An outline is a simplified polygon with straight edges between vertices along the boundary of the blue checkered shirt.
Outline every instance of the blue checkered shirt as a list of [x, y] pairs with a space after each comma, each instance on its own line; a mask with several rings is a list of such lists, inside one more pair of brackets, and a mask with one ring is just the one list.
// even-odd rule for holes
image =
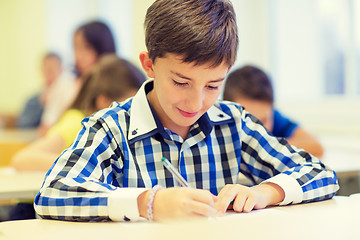
[[285, 139], [272, 137], [259, 121], [237, 104], [228, 102], [218, 101], [192, 126], [185, 140], [175, 133], [163, 127], [147, 101], [146, 94], [152, 89], [153, 81], [146, 81], [134, 98], [121, 103], [113, 103], [111, 107], [100, 111], [82, 121], [83, 126], [73, 144], [61, 154], [47, 174], [43, 185], [35, 199], [35, 208], [38, 214], [44, 218], [81, 221], [98, 220], [108, 220], [111, 213], [108, 207], [109, 195], [118, 189], [135, 188], [150, 188], [157, 184], [167, 187], [179, 186], [176, 180], [162, 164], [161, 158], [166, 156], [193, 188], [209, 189], [215, 196], [227, 184], [233, 184], [243, 181], [250, 185], [258, 184], [264, 181], [273, 182], [283, 187], [287, 199], [282, 204], [305, 202], [327, 199], [332, 197], [338, 189], [336, 174], [316, 158], [302, 150], [288, 144]]

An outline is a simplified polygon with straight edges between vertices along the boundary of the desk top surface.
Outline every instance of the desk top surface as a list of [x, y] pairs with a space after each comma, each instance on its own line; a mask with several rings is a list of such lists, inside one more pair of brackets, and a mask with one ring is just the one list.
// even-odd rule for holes
[[313, 203], [269, 208], [248, 213], [237, 213], [231, 212], [222, 217], [214, 219], [205, 219], [173, 221], [158, 223], [143, 222], [131, 223], [117, 223], [113, 222], [103, 223], [82, 223], [48, 220], [29, 220], [4, 222], [0, 223], [0, 239], [7, 239], [99, 239], [110, 238], [133, 239], [217, 239], [239, 239], [243, 238], [262, 239], [359, 239], [360, 235], [359, 223], [360, 219], [360, 197], [336, 197], [331, 200]]
[[33, 199], [36, 195], [40, 188], [45, 176], [45, 172], [37, 172], [31, 171], [27, 172], [17, 172], [13, 169], [9, 168], [0, 168], [0, 200], [14, 200], [29, 199]]
[[4, 129], [0, 129], [0, 167], [9, 166], [11, 160], [14, 155], [20, 150], [26, 146], [30, 143], [38, 138], [37, 131], [33, 129], [14, 129], [8, 130]]

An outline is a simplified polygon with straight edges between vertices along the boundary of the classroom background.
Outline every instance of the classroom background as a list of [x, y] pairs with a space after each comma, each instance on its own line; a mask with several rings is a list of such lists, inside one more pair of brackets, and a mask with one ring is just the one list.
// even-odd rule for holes
[[[273, 81], [276, 96], [275, 105], [288, 116], [294, 119], [317, 136], [325, 147], [325, 161], [328, 156], [337, 156], [339, 163], [346, 158], [360, 159], [360, 1], [353, 0], [232, 0], [237, 16], [240, 42], [239, 53], [234, 67], [251, 64], [261, 67], [270, 75]], [[143, 22], [146, 10], [154, 0], [32, 0], [1, 0], [0, 5], [0, 113], [9, 116], [16, 116], [27, 99], [41, 88], [43, 82], [40, 70], [41, 59], [46, 52], [53, 51], [61, 55], [65, 67], [71, 69], [74, 63], [72, 36], [77, 26], [91, 20], [100, 19], [109, 25], [114, 34], [119, 55], [140, 67], [137, 55], [145, 49], [144, 40]], [[3, 120], [0, 125], [6, 127]]]

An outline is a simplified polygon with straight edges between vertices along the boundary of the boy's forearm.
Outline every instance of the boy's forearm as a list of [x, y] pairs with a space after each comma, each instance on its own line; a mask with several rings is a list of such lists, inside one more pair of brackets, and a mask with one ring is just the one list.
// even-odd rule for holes
[[273, 205], [279, 203], [283, 201], [285, 197], [285, 193], [283, 189], [278, 185], [274, 183], [268, 182], [264, 183], [262, 183], [253, 187], [254, 188], [255, 188], [263, 193], [266, 200], [266, 206]]
[[150, 191], [151, 190], [148, 190], [142, 193], [138, 196], [137, 201], [139, 212], [140, 217], [148, 218], [147, 213], [147, 205], [149, 197]]

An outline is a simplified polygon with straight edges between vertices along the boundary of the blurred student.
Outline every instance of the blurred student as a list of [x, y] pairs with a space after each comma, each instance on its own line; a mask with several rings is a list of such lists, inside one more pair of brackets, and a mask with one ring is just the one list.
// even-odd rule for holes
[[52, 127], [45, 136], [39, 139], [29, 146], [16, 154], [12, 161], [12, 166], [18, 170], [48, 170], [62, 151], [72, 143], [75, 138], [77, 133], [81, 128], [81, 121], [86, 117], [99, 110], [110, 106], [111, 102], [124, 100], [134, 95], [138, 89], [145, 80], [145, 75], [136, 67], [129, 62], [119, 58], [115, 54], [110, 54], [102, 57], [100, 61], [94, 66], [90, 73], [84, 77], [84, 83], [70, 109], [66, 111], [57, 124]]
[[73, 40], [74, 42], [75, 68], [76, 76], [71, 75], [68, 73], [59, 78], [54, 85], [49, 94], [50, 102], [46, 105], [41, 122], [41, 128], [39, 129], [40, 135], [44, 135], [49, 128], [56, 123], [64, 112], [74, 100], [82, 85], [82, 77], [91, 71], [92, 68], [100, 58], [105, 54], [116, 53], [116, 49], [113, 35], [109, 27], [105, 23], [98, 21], [92, 21], [81, 26], [75, 31]]
[[38, 93], [28, 99], [23, 109], [17, 118], [16, 127], [21, 128], [37, 128], [40, 124], [44, 108], [48, 101], [48, 95], [51, 88], [56, 80], [58, 79], [62, 72], [62, 62], [60, 57], [55, 53], [48, 53], [43, 57], [42, 64], [42, 71], [44, 82], [44, 86], [41, 92]]
[[274, 108], [274, 97], [272, 84], [268, 76], [259, 68], [252, 66], [244, 66], [233, 71], [229, 74], [225, 83], [223, 99], [239, 103], [248, 111], [260, 120], [263, 124], [274, 136], [286, 138], [289, 143], [303, 149], [317, 157], [321, 157], [323, 154], [323, 148], [316, 138], [315, 138], [295, 122], [287, 118]]

